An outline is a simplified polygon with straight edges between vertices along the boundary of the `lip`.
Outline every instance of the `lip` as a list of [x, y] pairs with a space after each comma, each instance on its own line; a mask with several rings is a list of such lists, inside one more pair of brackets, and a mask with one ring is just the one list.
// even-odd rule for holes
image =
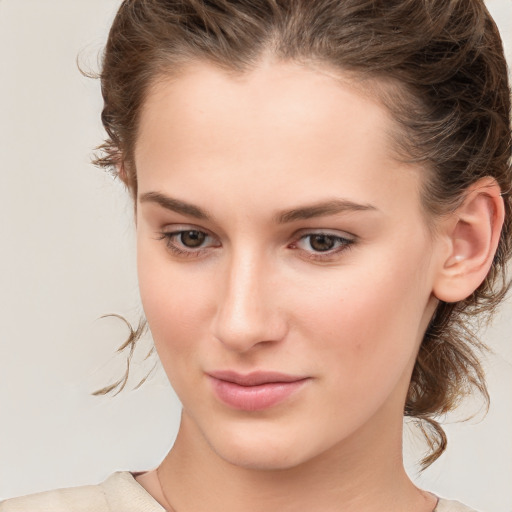
[[214, 392], [218, 399], [230, 407], [238, 410], [251, 411], [263, 410], [277, 405], [283, 402], [300, 389], [311, 378], [307, 377], [285, 374], [278, 372], [267, 372], [261, 371], [244, 374], [232, 371], [218, 371], [207, 374], [210, 380]]

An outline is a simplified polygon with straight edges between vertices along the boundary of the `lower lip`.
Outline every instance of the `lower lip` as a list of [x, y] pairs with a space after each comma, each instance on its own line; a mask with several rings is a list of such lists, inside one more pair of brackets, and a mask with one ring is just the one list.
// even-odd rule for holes
[[308, 379], [303, 379], [291, 382], [284, 382], [268, 383], [252, 386], [243, 386], [232, 382], [220, 380], [212, 377], [211, 380], [214, 392], [221, 401], [227, 405], [235, 409], [249, 411], [254, 411], [263, 410], [277, 405], [283, 402], [303, 386]]

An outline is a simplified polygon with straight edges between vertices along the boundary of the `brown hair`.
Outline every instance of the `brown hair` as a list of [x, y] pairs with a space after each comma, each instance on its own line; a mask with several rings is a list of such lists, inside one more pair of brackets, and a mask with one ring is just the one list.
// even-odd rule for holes
[[[405, 415], [419, 420], [432, 449], [423, 461], [424, 467], [434, 461], [445, 449], [446, 437], [435, 417], [454, 409], [460, 399], [475, 389], [488, 398], [483, 372], [477, 354], [484, 346], [476, 337], [472, 322], [475, 317], [488, 319], [506, 292], [505, 265], [511, 254], [512, 202], [508, 193], [511, 187], [510, 93], [502, 45], [498, 31], [482, 0], [124, 0], [113, 23], [104, 55], [101, 80], [104, 105], [102, 120], [108, 136], [96, 161], [98, 165], [118, 171], [136, 199], [137, 179], [133, 155], [137, 137], [138, 121], [148, 88], [161, 77], [178, 73], [182, 65], [194, 60], [206, 60], [232, 71], [243, 72], [257, 65], [264, 52], [270, 52], [279, 60], [306, 60], [321, 63], [373, 82], [401, 129], [395, 136], [397, 148], [407, 160], [421, 163], [427, 171], [421, 200], [430, 217], [444, 214], [458, 206], [470, 184], [485, 176], [493, 176], [504, 193], [506, 218], [492, 268], [484, 282], [469, 298], [457, 303], [440, 303], [425, 334], [413, 373], [405, 406]], [[391, 88], [378, 86], [386, 83], [395, 85]]]

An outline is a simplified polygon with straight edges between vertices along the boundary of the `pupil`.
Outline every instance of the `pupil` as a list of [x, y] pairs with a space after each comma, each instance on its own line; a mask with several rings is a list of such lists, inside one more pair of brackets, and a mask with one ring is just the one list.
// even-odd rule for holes
[[333, 248], [335, 243], [333, 236], [325, 235], [313, 235], [310, 240], [310, 244], [312, 248], [316, 251], [327, 251]]
[[193, 248], [201, 246], [204, 242], [206, 234], [198, 231], [187, 231], [180, 234], [181, 241], [186, 247]]

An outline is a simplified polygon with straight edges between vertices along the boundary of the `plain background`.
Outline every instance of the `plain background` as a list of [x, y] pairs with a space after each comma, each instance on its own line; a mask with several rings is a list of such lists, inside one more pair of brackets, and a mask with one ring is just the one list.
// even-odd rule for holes
[[[147, 340], [135, 355], [131, 380], [126, 390], [115, 398], [91, 396], [91, 392], [123, 375], [125, 357], [113, 354], [128, 332], [120, 320], [99, 318], [106, 313], [120, 313], [136, 324], [141, 311], [136, 280], [132, 212], [128, 197], [119, 183], [89, 163], [92, 152], [103, 136], [99, 118], [101, 99], [98, 81], [82, 77], [75, 66], [78, 55], [83, 67], [94, 70], [119, 0], [0, 0], [0, 407], [0, 499], [52, 488], [97, 483], [116, 470], [145, 470], [156, 466], [171, 445], [177, 429], [180, 406], [160, 369], [139, 390], [131, 390], [152, 366], [154, 359], [143, 360], [151, 340]], [[487, 362], [492, 408], [484, 420], [481, 414], [469, 422], [448, 425], [449, 451], [419, 478], [412, 462], [425, 447], [412, 430], [406, 432], [407, 466], [420, 485], [444, 496], [456, 498], [484, 512], [512, 512], [512, 304], [509, 298], [494, 326], [484, 337], [496, 352]], [[512, 44], [512, 3], [508, 0], [488, 0], [488, 5], [502, 30], [509, 58]], [[460, 415], [478, 410], [478, 404], [468, 404]]]

